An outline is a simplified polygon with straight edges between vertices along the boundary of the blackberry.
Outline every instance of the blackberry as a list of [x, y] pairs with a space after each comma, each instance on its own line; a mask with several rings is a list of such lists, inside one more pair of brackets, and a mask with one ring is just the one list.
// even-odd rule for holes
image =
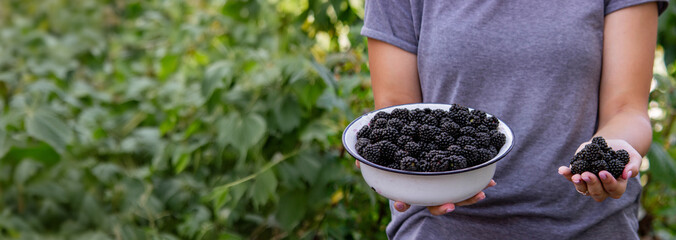
[[390, 114], [386, 112], [380, 111], [379, 113], [378, 111], [374, 117], [374, 119], [388, 119], [390, 118]]
[[371, 129], [368, 125], [364, 125], [357, 133], [357, 138], [366, 138], [370, 137]]
[[622, 165], [624, 165], [628, 164], [629, 160], [630, 159], [629, 154], [626, 150], [622, 149], [617, 151], [616, 152], [616, 159], [619, 160]]
[[408, 124], [403, 126], [401, 130], [401, 134], [413, 137], [417, 137], [417, 122], [412, 122]]
[[461, 156], [464, 152], [463, 147], [462, 147], [458, 145], [450, 145], [447, 149], [449, 153], [449, 155]]
[[450, 113], [464, 112], [469, 113], [469, 109], [468, 108], [458, 104], [452, 104], [451, 108], [449, 110]]
[[485, 125], [482, 124], [477, 126], [476, 125], [476, 129], [478, 133], [486, 133], [490, 131], [489, 128]]
[[613, 150], [609, 147], [608, 147], [607, 143], [603, 137], [599, 136], [595, 137], [591, 140], [592, 144], [598, 145], [602, 151], [607, 152], [611, 150]]
[[491, 145], [495, 147], [497, 149], [499, 149], [505, 144], [506, 140], [506, 136], [502, 133], [496, 130], [493, 130], [489, 132], [491, 139], [490, 138], [491, 144]]
[[607, 163], [607, 171], [612, 174], [614, 178], [618, 179], [622, 174], [625, 167], [625, 163], [624, 165], [621, 161], [617, 159], [614, 159], [608, 162]]
[[451, 121], [442, 122], [440, 125], [441, 130], [449, 134], [454, 137], [460, 136], [460, 125], [456, 123], [451, 120]]
[[465, 126], [466, 127], [462, 127], [460, 130], [461, 135], [474, 137], [476, 135], [477, 131], [474, 127], [470, 126]]
[[469, 136], [462, 136], [458, 138], [457, 138], [455, 142], [456, 145], [464, 146], [471, 145], [476, 145], [476, 140], [473, 138]]
[[449, 116], [447, 111], [440, 109], [436, 109], [432, 111], [432, 116], [433, 116], [437, 119], [443, 119], [448, 117]]
[[489, 116], [484, 120], [483, 125], [484, 125], [490, 130], [496, 130], [499, 125], [499, 121], [496, 117], [492, 116]]
[[475, 139], [477, 142], [477, 146], [483, 148], [488, 148], [490, 145], [491, 147], [491, 138], [489, 134], [484, 132], [480, 132], [475, 134]]
[[483, 148], [481, 148], [477, 150], [480, 164], [481, 163], [483, 163], [492, 159], [494, 156], [490, 150]]
[[433, 158], [437, 156], [447, 157], [449, 154], [449, 152], [448, 151], [438, 150], [432, 150], [428, 152], [427, 155], [429, 159]]
[[398, 162], [393, 162], [388, 165], [387, 166], [388, 168], [395, 169], [400, 169], [400, 163]]
[[438, 128], [430, 125], [425, 124], [421, 126], [420, 126], [418, 130], [418, 139], [419, 139], [424, 142], [432, 142], [435, 140], [435, 136], [440, 135], [438, 134], [442, 131]]
[[435, 155], [429, 162], [429, 170], [433, 172], [437, 172], [446, 171], [449, 169], [449, 164], [446, 158], [446, 156], [440, 155]]
[[419, 109], [415, 109], [411, 111], [410, 114], [411, 121], [422, 122], [423, 118], [427, 115], [423, 110]]
[[447, 147], [453, 143], [454, 143], [455, 139], [446, 133], [445, 132], [441, 132], [440, 134], [435, 137], [435, 143], [440, 149], [444, 149], [449, 148]]
[[489, 146], [488, 149], [491, 153], [491, 154], [493, 157], [497, 155], [499, 152], [500, 151], [493, 146]]
[[362, 151], [364, 148], [366, 146], [372, 142], [367, 138], [360, 138], [357, 141], [356, 145], [355, 143], [355, 147], [357, 151], [360, 155], [364, 155], [361, 153], [363, 153]]
[[403, 149], [406, 144], [413, 141], [413, 138], [411, 136], [405, 135], [403, 135], [398, 138], [397, 143], [398, 146]]
[[472, 126], [474, 126], [476, 127], [482, 124], [483, 124], [485, 117], [485, 112], [478, 110], [473, 110], [470, 114], [468, 119], [468, 123]]
[[453, 170], [462, 169], [468, 167], [468, 164], [466, 159], [462, 156], [449, 156], [447, 159], [447, 160], [449, 164], [449, 170]]
[[469, 113], [464, 111], [460, 111], [452, 113], [449, 115], [453, 121], [460, 124], [465, 125], [469, 122]]
[[425, 115], [420, 122], [421, 124], [433, 126], [439, 126], [439, 122], [438, 122], [437, 118], [436, 118], [432, 115]]
[[381, 149], [380, 156], [381, 157], [380, 161], [385, 164], [380, 164], [384, 166], [385, 166], [393, 162], [394, 162], [396, 152], [398, 151], [398, 147], [394, 144], [388, 141], [384, 140], [377, 143], [375, 144], [381, 144]]
[[419, 168], [418, 160], [415, 158], [408, 156], [402, 159], [399, 164], [399, 169], [403, 170], [412, 171], [417, 171], [421, 170]]
[[598, 177], [598, 173], [603, 170], [607, 170], [608, 169], [608, 165], [605, 161], [601, 160], [595, 160], [597, 161], [590, 162], [587, 170], [592, 173], [597, 175]]
[[586, 171], [587, 171], [587, 169], [590, 164], [586, 161], [582, 160], [577, 160], [572, 162], [571, 163], [571, 170], [572, 174], [581, 174]]
[[468, 166], [474, 166], [479, 164], [482, 163], [479, 154], [478, 149], [472, 145], [467, 145], [463, 147], [463, 155], [467, 160]]
[[404, 121], [403, 123], [402, 120], [396, 118], [392, 118], [387, 121], [387, 127], [390, 127], [395, 129], [399, 131], [400, 130], [401, 130], [404, 125]]
[[429, 172], [429, 165], [427, 160], [419, 159], [418, 160], [418, 167], [419, 171], [425, 172]]
[[437, 145], [433, 143], [426, 142], [422, 144], [422, 150], [424, 151], [428, 151], [437, 150], [438, 148], [438, 146]]
[[410, 112], [408, 109], [402, 108], [395, 108], [390, 114], [390, 118], [395, 118], [399, 119], [404, 122], [406, 122], [410, 121], [411, 115], [410, 117]]
[[381, 151], [382, 145], [375, 143], [377, 144], [370, 144], [364, 147], [363, 150], [362, 157], [371, 162], [378, 164], [380, 163], [381, 155]]
[[381, 119], [377, 119], [374, 123], [373, 121], [373, 125], [370, 125], [375, 129], [381, 129], [386, 128], [388, 123], [388, 119], [380, 118]]
[[400, 149], [395, 152], [393, 156], [393, 161], [395, 162], [399, 162], [404, 158], [409, 156], [409, 153], [407, 151], [403, 150]]
[[414, 156], [418, 156], [420, 155], [422, 151], [422, 147], [417, 143], [412, 141], [407, 143], [404, 146], [404, 150], [410, 153], [409, 154], [409, 155]]

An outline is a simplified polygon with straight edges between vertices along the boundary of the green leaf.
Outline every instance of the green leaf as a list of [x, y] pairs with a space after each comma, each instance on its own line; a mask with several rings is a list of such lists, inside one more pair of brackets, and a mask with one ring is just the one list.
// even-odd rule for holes
[[274, 113], [276, 122], [279, 126], [281, 131], [285, 133], [290, 131], [297, 127], [300, 123], [302, 111], [299, 105], [296, 100], [290, 97], [288, 97], [281, 102], [281, 106], [274, 109]]
[[252, 201], [255, 206], [261, 206], [268, 202], [271, 196], [273, 196], [277, 187], [277, 179], [272, 171], [265, 171], [256, 177], [255, 181], [252, 188], [250, 190], [250, 196], [252, 197]]
[[51, 146], [45, 143], [40, 143], [33, 146], [26, 147], [22, 147], [12, 146], [5, 156], [4, 159], [10, 162], [17, 163], [24, 159], [32, 159], [40, 162], [47, 165], [51, 165], [56, 163], [60, 161], [61, 155], [54, 150]]
[[165, 55], [160, 61], [160, 67], [158, 75], [159, 79], [165, 80], [168, 76], [175, 72], [178, 66], [179, 60], [179, 56], [175, 55]]
[[[6, 136], [7, 135], [5, 130], [1, 128], [0, 129], [0, 159], [2, 159], [9, 150], [12, 145], [11, 144], [8, 140]], [[5, 128], [4, 127], [4, 126], [0, 126], [1, 127]]]
[[17, 167], [16, 168], [14, 174], [14, 181], [17, 183], [21, 184], [25, 183], [25, 181], [32, 177], [38, 170], [41, 166], [41, 165], [34, 161], [30, 159], [26, 159], [22, 161], [21, 161]]
[[54, 113], [47, 109], [43, 108], [40, 108], [27, 115], [25, 121], [27, 133], [31, 136], [37, 139], [44, 141], [53, 147], [58, 153], [63, 153], [68, 143], [70, 143], [73, 136], [71, 131], [67, 124]]
[[672, 186], [672, 187], [676, 188], [676, 182], [672, 180], [675, 175], [676, 177], [676, 165], [674, 160], [665, 150], [662, 146], [657, 143], [652, 143], [650, 149], [647, 156], [650, 163], [650, 167], [649, 170], [652, 175], [652, 180], [659, 181]]
[[222, 60], [213, 63], [207, 67], [205, 74], [204, 80], [202, 83], [202, 93], [205, 99], [208, 99], [214, 91], [218, 89], [222, 89], [224, 86], [228, 86], [230, 83], [233, 70], [233, 66], [232, 62], [226, 60]]
[[233, 112], [218, 121], [217, 125], [219, 130], [218, 142], [223, 146], [230, 144], [241, 151], [245, 150], [259, 142], [264, 135], [266, 130], [266, 124], [264, 119], [260, 115], [253, 113], [243, 116]]
[[279, 207], [278, 205], [276, 216], [277, 222], [281, 225], [284, 230], [288, 231], [292, 231], [300, 222], [303, 218], [307, 210], [307, 199], [306, 192], [297, 191], [295, 192], [288, 192], [280, 196]]

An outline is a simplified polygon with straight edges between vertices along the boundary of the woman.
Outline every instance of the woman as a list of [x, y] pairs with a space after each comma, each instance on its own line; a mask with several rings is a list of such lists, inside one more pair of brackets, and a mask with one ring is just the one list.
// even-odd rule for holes
[[[515, 133], [516, 144], [510, 154], [498, 163], [494, 180], [501, 184], [489, 188], [466, 201], [425, 208], [392, 201], [392, 220], [386, 229], [389, 239], [476, 239], [495, 238], [526, 239], [541, 238], [552, 239], [612, 237], [619, 239], [637, 239], [639, 196], [641, 189], [637, 175], [642, 155], [647, 152], [651, 141], [651, 128], [646, 109], [652, 72], [658, 15], [666, 8], [667, 2], [651, 0], [559, 1], [475, 1], [367, 0], [363, 35], [368, 37], [370, 70], [376, 109], [394, 105], [419, 102], [456, 103], [495, 114], [509, 125]], [[621, 177], [615, 179], [606, 171], [600, 172], [600, 179], [589, 172], [573, 175], [567, 165], [577, 149], [590, 141], [595, 136], [603, 136], [614, 150], [625, 149], [632, 156]]]

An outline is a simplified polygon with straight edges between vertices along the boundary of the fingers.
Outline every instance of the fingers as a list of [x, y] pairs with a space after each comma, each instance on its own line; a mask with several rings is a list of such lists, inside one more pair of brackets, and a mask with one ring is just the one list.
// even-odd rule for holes
[[600, 173], [599, 171], [599, 176], [603, 185], [603, 187], [609, 196], [615, 199], [619, 199], [622, 196], [626, 189], [627, 184], [627, 180], [622, 178], [616, 179], [608, 172], [606, 171], [601, 171]]
[[491, 181], [489, 183], [484, 189], [495, 186], [497, 183], [493, 180], [491, 178]]
[[574, 184], [576, 191], [583, 195], [588, 196], [589, 194], [586, 182], [583, 181], [581, 176], [580, 174], [576, 174], [571, 177], [571, 180]]
[[438, 206], [431, 206], [427, 207], [429, 211], [432, 215], [437, 215], [435, 216], [441, 215], [452, 212], [454, 209], [455, 211], [455, 205], [452, 203], [448, 203]]
[[399, 201], [395, 201], [394, 206], [395, 209], [400, 212], [403, 212], [410, 208], [410, 205]]
[[470, 205], [475, 203], [486, 198], [486, 194], [482, 191], [471, 198], [457, 203], [456, 202], [455, 206], [459, 206]]
[[563, 176], [567, 179], [567, 180], [572, 181], [572, 176], [573, 176], [572, 172], [570, 168], [565, 166], [561, 166], [560, 168], [559, 166], [558, 173]]
[[630, 160], [625, 167], [625, 168], [621, 177], [622, 178], [626, 180], [632, 177], [634, 177], [638, 174], [640, 165], [641, 165], [642, 157], [637, 152], [633, 151], [628, 151], [630, 155]]
[[355, 164], [357, 168], [360, 168], [360, 164], [358, 160], [355, 160]]
[[603, 187], [603, 185], [595, 175], [589, 172], [585, 172], [581, 174], [583, 182], [586, 182], [587, 188], [591, 197], [598, 202], [602, 202], [604, 200], [608, 197], [608, 194]]

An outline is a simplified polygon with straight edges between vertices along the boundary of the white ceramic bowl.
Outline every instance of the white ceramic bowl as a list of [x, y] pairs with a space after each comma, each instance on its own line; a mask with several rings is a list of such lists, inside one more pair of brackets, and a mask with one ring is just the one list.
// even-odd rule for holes
[[468, 199], [481, 191], [491, 180], [495, 172], [497, 161], [503, 158], [511, 149], [513, 145], [514, 136], [510, 128], [501, 120], [497, 130], [506, 135], [506, 141], [495, 157], [490, 160], [478, 165], [463, 169], [440, 172], [417, 172], [394, 169], [372, 163], [358, 154], [355, 147], [357, 133], [363, 126], [368, 125], [370, 121], [379, 111], [390, 112], [396, 108], [404, 108], [409, 109], [424, 108], [448, 110], [452, 105], [449, 104], [419, 103], [413, 104], [399, 105], [381, 109], [365, 114], [351, 122], [344, 131], [342, 137], [343, 144], [349, 154], [361, 162], [360, 167], [363, 178], [370, 187], [379, 194], [389, 199], [405, 202], [412, 205], [435, 206], [450, 202], [458, 202]]

